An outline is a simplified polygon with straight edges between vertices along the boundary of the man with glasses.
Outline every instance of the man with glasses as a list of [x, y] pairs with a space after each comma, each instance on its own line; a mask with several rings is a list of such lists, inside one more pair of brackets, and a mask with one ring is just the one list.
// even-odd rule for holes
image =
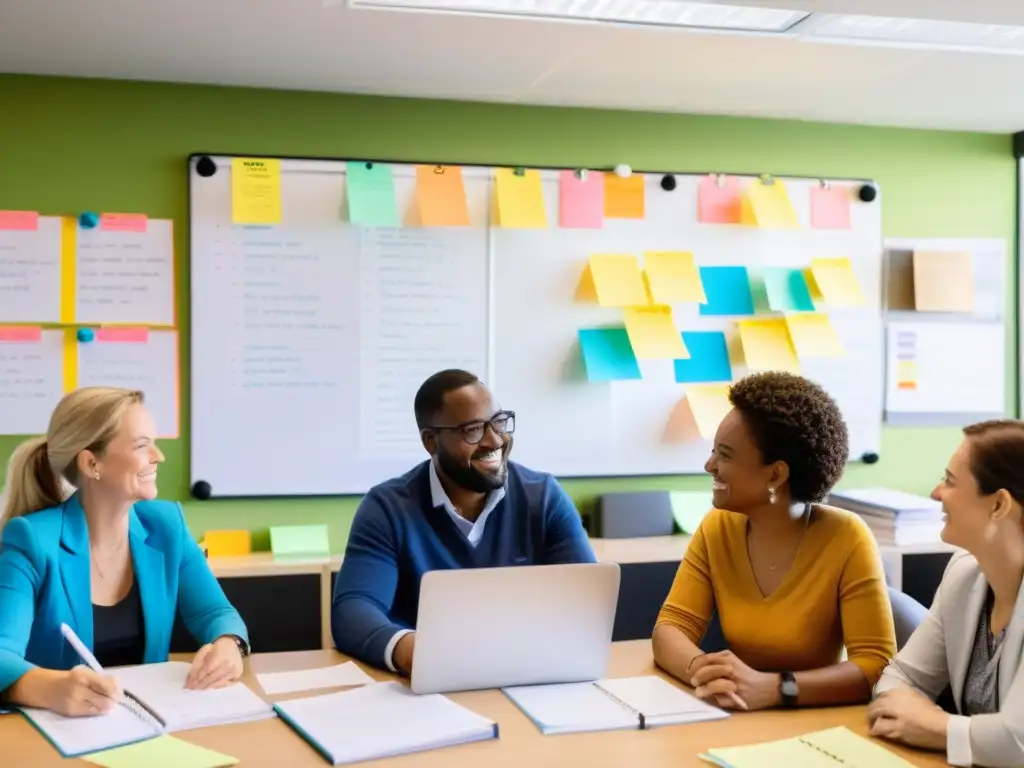
[[430, 458], [403, 475], [372, 488], [361, 502], [353, 522], [344, 559], [334, 587], [331, 630], [338, 650], [375, 666], [409, 675], [412, 669], [420, 579], [427, 570], [592, 562], [596, 561], [575, 506], [553, 477], [509, 462], [516, 413], [496, 408], [490, 392], [476, 376], [463, 370], [444, 370], [428, 378], [418, 390], [413, 407], [422, 442]]

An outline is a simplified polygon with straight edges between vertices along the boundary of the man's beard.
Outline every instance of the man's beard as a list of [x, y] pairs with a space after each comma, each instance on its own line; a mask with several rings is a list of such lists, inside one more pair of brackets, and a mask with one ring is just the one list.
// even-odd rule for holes
[[502, 448], [503, 460], [499, 469], [492, 473], [481, 472], [472, 465], [468, 466], [459, 462], [442, 448], [438, 446], [437, 455], [440, 468], [448, 479], [457, 485], [469, 491], [477, 493], [486, 493], [502, 487], [505, 483], [507, 475], [507, 462], [504, 456], [504, 448]]

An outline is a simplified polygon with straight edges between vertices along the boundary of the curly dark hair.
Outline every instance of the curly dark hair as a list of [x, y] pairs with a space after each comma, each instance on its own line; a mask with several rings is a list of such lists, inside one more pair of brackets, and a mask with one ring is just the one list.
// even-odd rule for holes
[[848, 430], [841, 412], [832, 397], [818, 384], [793, 373], [775, 371], [750, 374], [730, 387], [729, 400], [745, 419], [766, 464], [783, 460], [789, 467], [789, 487], [791, 499], [799, 504], [823, 501], [842, 475], [849, 456]]

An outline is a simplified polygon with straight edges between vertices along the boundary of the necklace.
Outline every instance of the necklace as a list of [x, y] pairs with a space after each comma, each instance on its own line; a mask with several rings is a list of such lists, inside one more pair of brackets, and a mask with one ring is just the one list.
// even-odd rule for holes
[[[805, 534], [808, 526], [811, 513], [811, 508], [808, 504], [802, 516], [804, 519], [804, 524], [789, 555], [791, 559], [794, 557]], [[775, 572], [777, 568], [778, 562], [774, 562], [769, 565], [769, 569], [771, 572]]]
[[92, 565], [102, 580], [107, 580], [106, 571], [100, 565], [101, 559], [105, 564], [109, 564], [110, 560], [120, 553], [124, 549], [127, 539], [123, 539], [115, 549], [101, 558], [97, 556], [96, 550], [90, 545], [90, 550], [92, 555], [91, 559]]

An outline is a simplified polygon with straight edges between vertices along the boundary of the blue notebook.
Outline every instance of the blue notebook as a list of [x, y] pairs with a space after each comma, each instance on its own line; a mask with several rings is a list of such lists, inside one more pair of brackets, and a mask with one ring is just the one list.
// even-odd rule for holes
[[332, 765], [342, 765], [449, 747], [498, 738], [498, 724], [471, 711], [440, 694], [417, 695], [398, 682], [381, 682], [348, 691], [286, 701], [274, 705], [277, 714], [316, 749]]

